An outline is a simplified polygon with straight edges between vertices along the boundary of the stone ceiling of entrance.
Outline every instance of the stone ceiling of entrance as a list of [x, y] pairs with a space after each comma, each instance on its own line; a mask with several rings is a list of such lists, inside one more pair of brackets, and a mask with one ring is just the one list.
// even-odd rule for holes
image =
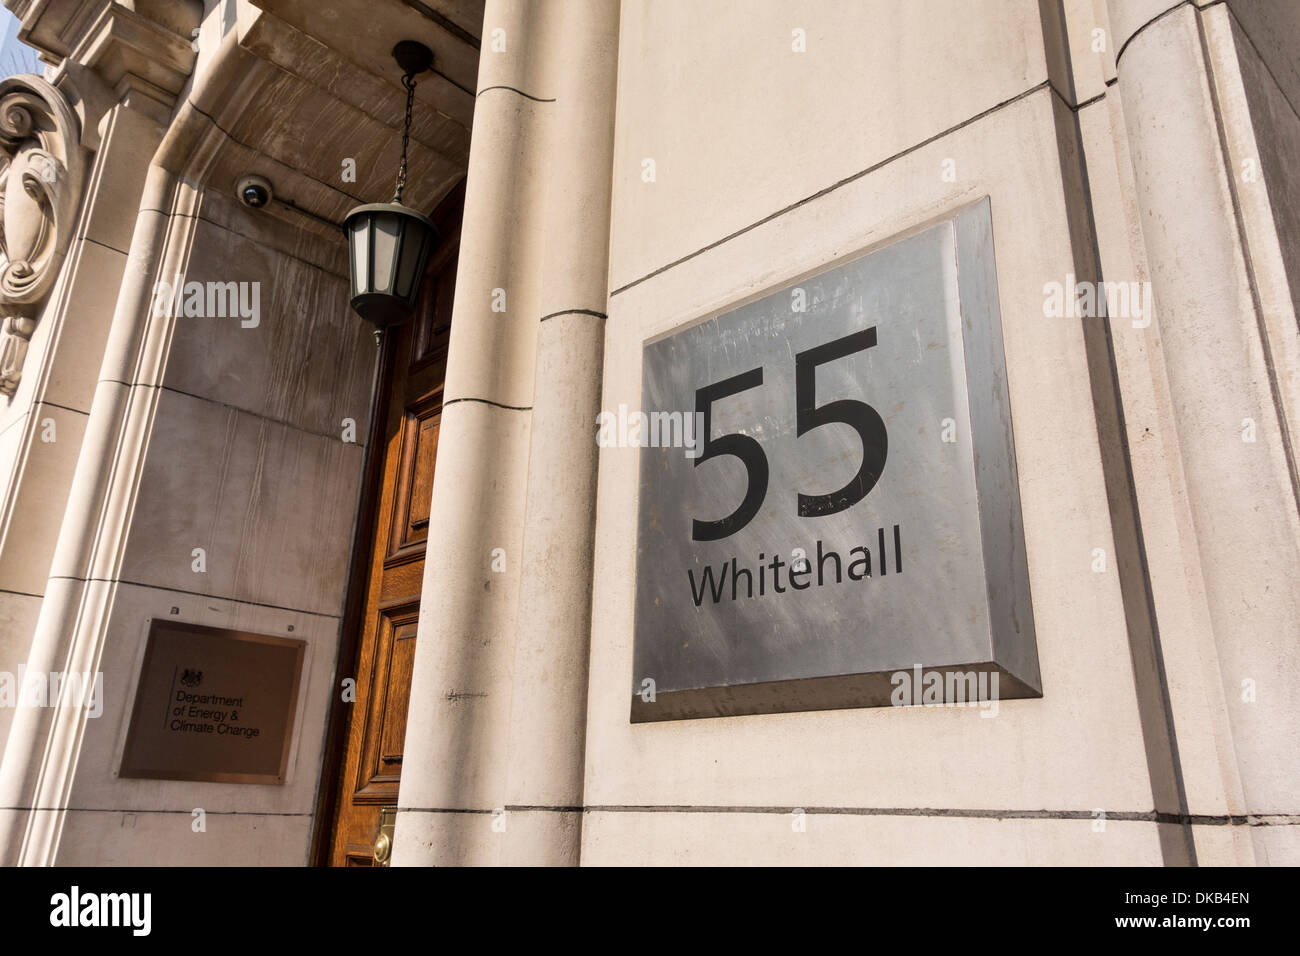
[[[401, 39], [417, 39], [435, 51], [435, 70], [419, 78], [413, 115], [409, 185], [403, 201], [427, 211], [464, 173], [468, 160], [483, 6], [480, 0], [255, 0], [239, 16], [239, 46], [271, 65], [247, 106], [220, 126], [237, 147], [216, 162], [211, 182], [250, 171], [262, 172], [275, 182], [278, 194], [315, 214], [337, 223], [355, 202], [387, 201], [398, 164], [405, 95], [390, 50]], [[356, 182], [347, 182], [341, 172], [346, 159], [355, 159]], [[255, 169], [239, 169], [239, 162], [259, 164], [251, 153], [267, 157], [271, 165]]]
[[46, 62], [62, 64], [55, 84], [71, 95], [90, 136], [104, 110], [130, 89], [156, 101], [158, 119], [173, 114], [159, 162], [171, 171], [231, 198], [239, 178], [254, 172], [271, 180], [277, 201], [267, 211], [335, 241], [340, 220], [355, 204], [389, 200], [398, 166], [405, 96], [391, 50], [400, 39], [418, 40], [434, 50], [434, 70], [419, 77], [412, 127], [408, 183], [403, 202], [428, 212], [464, 174], [468, 161], [484, 0], [57, 0], [2, 0], [23, 22], [23, 38], [40, 49]]
[[388, 75], [392, 70], [391, 50], [397, 39], [417, 39], [433, 49], [435, 56], [434, 76], [426, 75], [420, 78], [435, 105], [455, 103], [446, 86], [453, 85], [472, 98], [477, 81], [478, 51], [484, 7], [483, 0], [348, 0], [252, 0], [253, 4], [312, 37], [342, 57], [369, 70]]

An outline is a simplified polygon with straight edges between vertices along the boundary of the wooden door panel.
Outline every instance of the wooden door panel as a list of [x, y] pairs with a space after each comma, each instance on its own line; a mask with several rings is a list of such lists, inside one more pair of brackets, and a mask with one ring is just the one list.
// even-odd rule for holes
[[408, 409], [402, 424], [401, 461], [399, 465], [393, 518], [385, 563], [390, 567], [400, 562], [423, 559], [428, 532], [429, 510], [442, 404], [442, 390], [441, 386]]
[[450, 321], [457, 267], [457, 258], [454, 254], [447, 256], [441, 251], [432, 257], [430, 266], [431, 286], [421, 289], [421, 295], [427, 299], [427, 306], [415, 319], [415, 343], [412, 355], [412, 368], [416, 369], [445, 359], [450, 336]]
[[353, 799], [357, 803], [387, 805], [395, 804], [400, 773], [419, 607], [418, 600], [380, 609], [375, 628], [373, 664], [369, 670], [371, 677], [366, 692], [369, 702]]
[[[389, 662], [389, 687], [378, 735], [379, 742], [377, 772], [389, 772], [399, 776], [405, 739], [406, 721], [414, 660], [417, 620], [411, 620], [394, 632]], [[415, 608], [418, 620], [418, 604]]]
[[372, 845], [350, 844], [345, 848], [340, 865], [347, 867], [375, 867]]

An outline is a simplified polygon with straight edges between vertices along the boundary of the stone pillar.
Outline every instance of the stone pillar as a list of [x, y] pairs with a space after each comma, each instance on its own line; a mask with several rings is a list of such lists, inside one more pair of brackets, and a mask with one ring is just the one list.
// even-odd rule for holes
[[506, 755], [520, 580], [533, 389], [545, 229], [546, 190], [555, 98], [548, 66], [554, 10], [525, 0], [489, 0], [486, 6], [438, 458], [430, 506], [430, 532], [422, 594], [393, 857], [394, 866], [499, 862], [502, 841], [499, 829], [506, 785]]
[[[8, 478], [1, 508], [8, 526], [0, 529], [0, 593], [14, 587], [39, 599], [37, 613], [25, 612], [0, 643], [0, 667], [49, 683], [50, 672], [96, 672], [99, 662], [99, 619], [105, 589], [89, 565], [105, 525], [101, 495], [122, 436], [120, 425], [126, 387], [118, 367], [124, 331], [147, 312], [147, 285], [136, 313], [124, 321], [117, 290], [128, 287], [147, 261], [149, 245], [136, 217], [140, 209], [163, 209], [164, 188], [146, 189], [148, 168], [178, 94], [195, 60], [189, 33], [202, 10], [195, 0], [167, 6], [162, 24], [148, 15], [161, 5], [112, 3], [68, 26], [81, 5], [67, 0], [45, 0], [22, 5], [21, 36], [59, 64], [47, 83], [34, 77], [8, 79], [6, 90], [21, 84], [61, 103], [59, 123], [36, 122], [34, 134], [68, 140], [60, 149], [40, 148], [55, 161], [41, 166], [77, 194], [56, 196], [43, 207], [53, 213], [52, 236], [65, 247], [33, 259], [59, 275], [35, 329], [25, 363], [5, 378], [17, 386], [15, 398], [31, 407], [25, 431], [29, 447]], [[0, 865], [52, 863], [57, 844], [61, 811], [76, 762], [86, 708], [54, 705], [15, 708], [9, 728], [0, 726]], [[46, 420], [54, 425], [54, 441], [40, 440]], [[0, 594], [0, 628], [6, 623], [7, 594]], [[23, 131], [6, 127], [3, 138], [12, 139]]]
[[[43, 79], [27, 74], [0, 80], [0, 152], [3, 156], [0, 192], [2, 199], [5, 266], [0, 277], [0, 673], [19, 674], [30, 642], [89, 399], [85, 375], [76, 375], [76, 358], [56, 346], [64, 334], [88, 333], [90, 348], [104, 324], [103, 308], [83, 299], [69, 314], [69, 286], [88, 273], [111, 282], [120, 259], [74, 238], [90, 152], [83, 145], [79, 121], [65, 95]], [[14, 708], [0, 706], [0, 750], [6, 737]], [[51, 294], [66, 265], [68, 279], [59, 293]], [[85, 322], [84, 311], [100, 314]]]
[[[125, 382], [138, 356], [141, 329], [146, 318], [173, 185], [171, 177], [155, 167], [140, 200], [140, 211], [115, 308], [100, 380], [96, 388], [41, 611], [26, 664], [27, 673], [41, 675], [56, 671], [96, 672], [102, 635], [102, 616], [110, 587], [96, 580], [93, 565], [113, 478], [111, 463], [118, 459], [123, 445], [136, 447], [124, 429], [132, 390]], [[83, 708], [28, 707], [17, 709], [0, 769], [0, 865], [49, 865], [57, 848], [58, 809], [62, 807], [72, 775], [85, 713]], [[121, 514], [110, 515], [108, 535], [121, 525]]]
[[509, 731], [504, 863], [527, 865], [578, 864], [580, 853], [597, 464], [595, 421], [600, 410], [610, 224], [619, 8], [616, 0], [583, 0], [563, 6], [556, 87], [555, 125], [536, 366], [520, 592]]
[[596, 466], [595, 421], [599, 408], [606, 300], [618, 14], [615, 0], [560, 4], [489, 2], [485, 22], [440, 449], [431, 506], [431, 546], [427, 559], [394, 854], [395, 865], [477, 863], [576, 864], [580, 839]]
[[[1228, 160], [1242, 123], [1224, 114], [1239, 97], [1240, 74], [1231, 62], [1227, 8], [1170, 3], [1139, 5], [1109, 0], [1118, 82], [1141, 231], [1158, 309], [1142, 349], [1123, 343], [1117, 353], [1125, 394], [1152, 391], [1172, 426], [1160, 437], [1166, 450], [1157, 471], [1135, 450], [1135, 486], [1148, 540], [1174, 544], [1152, 558], [1151, 594], [1161, 629], [1189, 814], [1267, 819], [1272, 814], [1294, 813], [1292, 742], [1300, 728], [1300, 659], [1291, 636], [1300, 633], [1300, 523], [1291, 432], [1297, 424], [1294, 322], [1286, 331], [1264, 303], [1276, 298], [1256, 264], [1265, 250], [1250, 247], [1251, 226], [1239, 167]], [[1240, 836], [1234, 827], [1194, 827], [1199, 863], [1295, 859], [1294, 837], [1285, 849], [1287, 827], [1256, 825]]]

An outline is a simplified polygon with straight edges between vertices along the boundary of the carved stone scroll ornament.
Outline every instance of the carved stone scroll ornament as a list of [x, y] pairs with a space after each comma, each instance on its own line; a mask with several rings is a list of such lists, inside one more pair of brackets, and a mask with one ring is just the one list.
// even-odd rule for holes
[[70, 240], [83, 185], [85, 158], [79, 140], [76, 116], [59, 90], [35, 75], [19, 75], [0, 81], [0, 393], [12, 397], [19, 383], [28, 344], [50, 290], [56, 280]]

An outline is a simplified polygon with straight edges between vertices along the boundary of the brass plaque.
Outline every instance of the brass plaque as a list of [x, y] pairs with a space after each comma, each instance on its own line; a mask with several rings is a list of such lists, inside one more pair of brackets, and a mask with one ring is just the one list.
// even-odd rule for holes
[[286, 772], [306, 642], [173, 621], [153, 620], [120, 771], [120, 777], [242, 783], [283, 784]]

